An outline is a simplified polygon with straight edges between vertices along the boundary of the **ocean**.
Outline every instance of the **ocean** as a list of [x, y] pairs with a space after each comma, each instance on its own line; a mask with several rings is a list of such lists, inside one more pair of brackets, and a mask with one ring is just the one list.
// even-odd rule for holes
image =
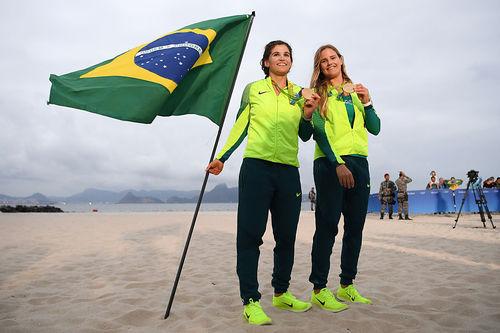
[[[177, 204], [170, 203], [156, 204], [119, 204], [107, 203], [77, 204], [66, 204], [59, 203], [52, 205], [61, 208], [64, 212], [73, 213], [101, 212], [108, 213], [131, 212], [174, 212], [181, 211], [194, 212], [197, 205], [193, 203]], [[202, 203], [199, 211], [237, 211], [237, 203]], [[302, 211], [306, 211], [310, 210], [310, 202], [302, 202]]]

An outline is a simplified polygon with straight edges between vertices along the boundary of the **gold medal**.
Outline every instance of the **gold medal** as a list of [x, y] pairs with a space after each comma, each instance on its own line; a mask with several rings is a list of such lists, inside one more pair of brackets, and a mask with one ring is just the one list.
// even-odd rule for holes
[[347, 94], [350, 94], [354, 92], [354, 84], [350, 83], [345, 83], [342, 88], [343, 92]]
[[314, 93], [312, 89], [308, 88], [303, 88], [301, 91], [301, 93], [302, 97], [306, 100], [311, 99], [313, 94]]

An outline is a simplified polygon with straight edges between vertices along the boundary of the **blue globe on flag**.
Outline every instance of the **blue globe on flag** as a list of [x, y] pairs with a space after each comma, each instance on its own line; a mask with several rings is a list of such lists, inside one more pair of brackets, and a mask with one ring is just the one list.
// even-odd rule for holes
[[134, 62], [138, 66], [154, 73], [162, 77], [172, 80], [178, 84], [201, 56], [208, 46], [209, 42], [208, 38], [204, 35], [191, 32], [177, 32], [163, 37], [145, 46], [137, 52], [134, 58]]

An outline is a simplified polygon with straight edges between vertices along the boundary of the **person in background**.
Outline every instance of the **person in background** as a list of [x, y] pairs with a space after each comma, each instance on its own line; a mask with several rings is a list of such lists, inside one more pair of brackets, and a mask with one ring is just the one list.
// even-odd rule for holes
[[308, 197], [310, 201], [311, 206], [311, 211], [313, 211], [315, 210], [316, 198], [316, 193], [314, 187], [312, 187], [308, 195]]
[[389, 219], [392, 219], [393, 211], [393, 206], [395, 202], [394, 198], [395, 196], [396, 188], [395, 183], [391, 181], [388, 172], [384, 176], [384, 181], [381, 183], [379, 191], [379, 199], [381, 203], [380, 215], [380, 219], [383, 219], [385, 214], [386, 206], [388, 206]]
[[454, 208], [455, 213], [457, 208], [456, 201], [456, 194], [455, 192], [463, 182], [463, 180], [461, 179], [455, 179], [455, 177], [451, 177], [450, 179], [445, 181], [445, 182], [447, 186], [451, 191], [452, 195], [452, 199]]
[[398, 191], [397, 195], [398, 205], [398, 214], [399, 220], [403, 220], [402, 214], [404, 213], [404, 220], [413, 220], [408, 216], [408, 203], [407, 184], [413, 181], [412, 179], [406, 175], [403, 171], [399, 171], [399, 178], [395, 181]]
[[431, 176], [431, 178], [426, 187], [426, 189], [437, 189], [439, 188], [439, 184], [436, 180], [435, 176]]
[[454, 191], [459, 188], [459, 187], [463, 182], [463, 180], [461, 179], [456, 179], [455, 177], [451, 177], [450, 179], [445, 181], [445, 182], [447, 186], [450, 190]]
[[483, 183], [483, 188], [495, 188], [496, 186], [495, 178], [493, 177], [488, 177]]
[[272, 303], [274, 307], [294, 312], [303, 312], [311, 309], [311, 303], [299, 300], [288, 290], [294, 259], [294, 247], [302, 200], [298, 156], [298, 137], [308, 141], [313, 131], [310, 121], [313, 110], [318, 106], [319, 96], [314, 94], [301, 105], [295, 99], [302, 89], [287, 79], [293, 60], [291, 47], [284, 41], [273, 41], [266, 45], [261, 63], [266, 78], [246, 85], [237, 119], [224, 146], [207, 168], [208, 172], [217, 175], [222, 171], [225, 162], [247, 135], [248, 140], [240, 170], [236, 244], [236, 267], [243, 304], [243, 317], [249, 324], [256, 325], [271, 324], [272, 320], [262, 309], [257, 275], [260, 252], [259, 248], [263, 243], [262, 239], [265, 232], [270, 211], [274, 238], [276, 244], [274, 248], [274, 265], [271, 283], [274, 289]]
[[500, 189], [500, 177], [497, 177], [495, 184], [497, 189]]
[[[314, 285], [311, 294], [311, 302], [323, 310], [337, 312], [347, 309], [347, 305], [338, 301], [340, 299], [349, 302], [371, 304], [371, 300], [361, 295], [352, 282], [356, 277], [359, 256], [362, 244], [362, 236], [368, 205], [370, 190], [370, 181], [368, 161], [368, 133], [376, 135], [380, 132], [380, 120], [375, 111], [367, 88], [361, 84], [354, 84], [346, 73], [344, 59], [336, 47], [332, 45], [323, 45], [315, 52], [311, 86], [321, 97], [319, 110], [313, 113], [314, 139], [316, 143], [313, 172], [317, 194], [317, 202], [315, 216], [316, 229], [314, 235], [311, 255], [312, 265], [309, 281]], [[340, 283], [336, 291], [332, 292], [327, 286], [330, 267], [330, 260], [341, 214], [343, 215], [344, 229], [342, 245]]]
[[441, 189], [447, 189], [448, 187], [444, 178], [440, 177], [438, 181], [438, 188]]

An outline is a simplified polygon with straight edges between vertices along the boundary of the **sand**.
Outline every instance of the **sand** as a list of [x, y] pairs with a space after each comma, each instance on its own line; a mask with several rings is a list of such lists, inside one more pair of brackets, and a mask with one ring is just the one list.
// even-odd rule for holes
[[[360, 292], [374, 300], [374, 305], [353, 304], [347, 311], [334, 314], [313, 307], [309, 312], [297, 314], [279, 310], [271, 307], [272, 236], [270, 224], [262, 247], [259, 271], [263, 307], [273, 319], [273, 326], [251, 327], [241, 319], [241, 306], [235, 269], [235, 212], [204, 212], [200, 213], [170, 317], [167, 321], [162, 319], [170, 293], [192, 213], [118, 213], [0, 214], [0, 332], [308, 332], [499, 332], [500, 325], [500, 230], [484, 229], [477, 215], [465, 215], [453, 231], [451, 216], [418, 216], [411, 222], [380, 220], [374, 215], [367, 220], [356, 283]], [[314, 227], [314, 215], [310, 212], [302, 212], [296, 247], [296, 258], [290, 290], [301, 298], [309, 298], [311, 286], [308, 281], [311, 243]], [[340, 235], [334, 249], [329, 286], [336, 289], [339, 270]], [[493, 218], [500, 225], [499, 214]]]

